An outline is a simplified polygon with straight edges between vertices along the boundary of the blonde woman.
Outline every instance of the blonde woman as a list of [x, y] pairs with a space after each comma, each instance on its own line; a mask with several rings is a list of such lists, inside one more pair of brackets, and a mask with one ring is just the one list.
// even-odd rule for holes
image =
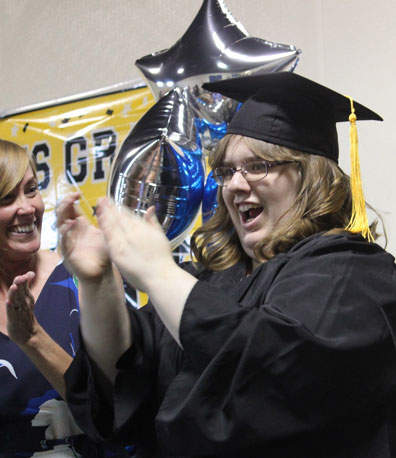
[[91, 456], [103, 456], [104, 449], [89, 441], [73, 420], [64, 400], [65, 388], [63, 375], [70, 364], [78, 346], [79, 309], [77, 288], [72, 277], [67, 271], [57, 253], [40, 250], [40, 244], [44, 205], [39, 189], [34, 162], [23, 148], [11, 142], [0, 140], [0, 387], [0, 456], [49, 456], [60, 457]]

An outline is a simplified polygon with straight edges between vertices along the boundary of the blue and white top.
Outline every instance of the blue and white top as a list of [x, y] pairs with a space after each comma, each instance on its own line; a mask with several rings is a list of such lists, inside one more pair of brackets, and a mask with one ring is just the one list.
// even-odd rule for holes
[[[62, 457], [91, 456], [123, 456], [118, 453], [114, 453], [93, 443], [83, 435], [73, 419], [66, 404], [21, 349], [4, 334], [0, 334], [0, 458], [41, 456]], [[60, 346], [73, 357], [79, 344], [79, 308], [77, 284], [61, 262], [56, 267], [45, 284], [35, 305], [35, 314], [39, 323]]]

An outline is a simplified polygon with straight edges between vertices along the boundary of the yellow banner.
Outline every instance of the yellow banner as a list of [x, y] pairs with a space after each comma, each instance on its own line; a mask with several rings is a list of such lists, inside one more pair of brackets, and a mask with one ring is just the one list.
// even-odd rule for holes
[[43, 222], [42, 249], [56, 249], [57, 239], [54, 210], [57, 203], [66, 194], [71, 191], [80, 191], [83, 197], [80, 201], [80, 206], [93, 223], [93, 209], [98, 198], [106, 194], [111, 163], [121, 145], [135, 124], [155, 102], [148, 88], [138, 88], [69, 102], [8, 116], [0, 120], [0, 137], [14, 142], [26, 148], [36, 159], [39, 183], [46, 209]]
[[[57, 245], [57, 235], [54, 211], [57, 203], [70, 191], [81, 191], [80, 207], [94, 224], [94, 207], [98, 197], [106, 195], [111, 163], [123, 142], [135, 124], [155, 102], [148, 88], [139, 88], [67, 102], [3, 117], [0, 121], [0, 138], [12, 141], [26, 148], [36, 159], [39, 183], [46, 209], [44, 215], [42, 233], [42, 249], [55, 249]], [[136, 306], [142, 306], [147, 300], [146, 294], [137, 293], [126, 285], [126, 295], [130, 303]]]

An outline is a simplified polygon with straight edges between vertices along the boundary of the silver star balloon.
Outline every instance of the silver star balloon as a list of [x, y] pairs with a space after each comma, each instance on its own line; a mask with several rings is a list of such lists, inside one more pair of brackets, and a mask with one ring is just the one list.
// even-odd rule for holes
[[222, 96], [205, 91], [200, 87], [205, 82], [257, 73], [293, 70], [299, 59], [300, 51], [293, 46], [274, 43], [260, 38], [250, 37], [246, 30], [230, 13], [222, 0], [204, 0], [199, 12], [183, 36], [170, 48], [137, 59], [136, 64], [146, 80], [157, 101], [170, 90], [176, 87], [187, 88], [185, 95], [188, 103], [200, 121], [198, 127], [204, 147], [208, 148], [224, 135], [229, 121], [236, 109], [236, 103]]
[[267, 72], [292, 69], [296, 64], [300, 52], [293, 46], [279, 44], [258, 38], [250, 37], [245, 29], [231, 14], [221, 0], [205, 0], [200, 10], [190, 26], [182, 37], [170, 48], [143, 57], [137, 60], [136, 64], [144, 76], [157, 100], [176, 86], [183, 87], [192, 87], [198, 90], [204, 82], [225, 78], [240, 76], [252, 73]]
[[193, 115], [185, 100], [182, 89], [176, 88], [163, 97], [144, 115], [134, 127], [124, 142], [112, 165], [110, 174], [108, 194], [114, 199], [117, 205], [125, 206], [140, 214], [144, 214], [149, 206], [155, 205], [157, 216], [173, 247], [179, 245], [189, 232], [199, 211], [203, 192], [205, 172], [203, 168], [202, 153]]

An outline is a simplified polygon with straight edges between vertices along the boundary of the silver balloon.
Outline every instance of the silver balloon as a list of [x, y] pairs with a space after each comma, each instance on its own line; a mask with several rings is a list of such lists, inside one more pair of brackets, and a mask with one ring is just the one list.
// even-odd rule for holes
[[218, 206], [217, 195], [218, 190], [218, 186], [213, 177], [212, 171], [211, 170], [206, 179], [203, 193], [202, 204], [202, 216], [203, 222], [208, 221], [215, 211]]
[[192, 112], [186, 104], [182, 89], [176, 88], [170, 92], [152, 107], [137, 123], [124, 142], [113, 163], [110, 175], [108, 193], [115, 201], [117, 205], [125, 206], [140, 214], [145, 213], [149, 206], [155, 205], [157, 216], [174, 248], [182, 242], [190, 230], [199, 211], [203, 192], [205, 172], [203, 168], [202, 153]]
[[170, 48], [137, 59], [136, 64], [146, 80], [157, 101], [170, 90], [176, 87], [184, 88], [187, 102], [197, 117], [205, 122], [199, 126], [204, 148], [208, 147], [224, 135], [227, 124], [236, 110], [236, 103], [222, 96], [205, 91], [200, 87], [205, 82], [257, 73], [294, 70], [301, 52], [293, 46], [274, 43], [263, 39], [250, 37], [245, 29], [228, 11], [222, 0], [204, 0], [201, 9], [183, 36]]
[[199, 92], [203, 82], [261, 72], [269, 72], [292, 69], [296, 65], [300, 51], [293, 46], [284, 45], [270, 42], [259, 38], [250, 37], [244, 28], [231, 14], [221, 0], [205, 0], [200, 10], [185, 34], [170, 48], [143, 57], [137, 60], [136, 64], [144, 76], [157, 100], [176, 86], [193, 88]]

